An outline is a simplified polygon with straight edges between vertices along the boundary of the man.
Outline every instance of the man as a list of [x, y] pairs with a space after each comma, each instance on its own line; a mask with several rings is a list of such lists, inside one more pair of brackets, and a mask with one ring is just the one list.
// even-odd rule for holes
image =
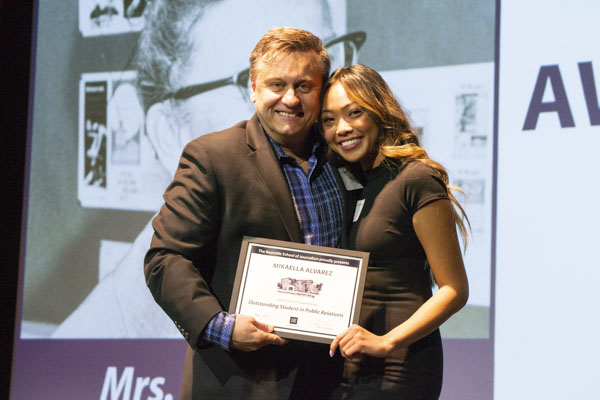
[[165, 193], [165, 204], [153, 222], [155, 233], [145, 260], [145, 272], [147, 283], [155, 299], [172, 319], [189, 344], [185, 366], [182, 398], [214, 398], [229, 393], [243, 393], [250, 398], [328, 397], [335, 388], [340, 375], [340, 362], [327, 356], [327, 346], [295, 341], [288, 343], [273, 333], [273, 327], [245, 315], [229, 315], [223, 311], [229, 303], [243, 236], [263, 237], [332, 247], [338, 245], [341, 235], [343, 201], [333, 168], [323, 160], [326, 149], [314, 125], [319, 115], [319, 96], [330, 69], [329, 57], [320, 40], [309, 32], [292, 28], [273, 28], [262, 37], [250, 56], [250, 99], [256, 106], [256, 114], [248, 121], [243, 121], [227, 130], [202, 136], [189, 143], [185, 148], [173, 181]]
[[[250, 115], [253, 109], [249, 90], [233, 85], [226, 85], [201, 92], [183, 99], [175, 99], [168, 96], [184, 87], [204, 82], [211, 82], [246, 69], [248, 65], [248, 55], [262, 34], [272, 26], [289, 25], [300, 26], [325, 38], [333, 36], [332, 17], [326, 1], [312, 0], [302, 3], [292, 0], [272, 1], [262, 0], [249, 2], [244, 0], [206, 1], [174, 0], [158, 0], [148, 4], [145, 13], [145, 27], [140, 37], [136, 61], [138, 78], [146, 114], [145, 133], [164, 172], [155, 175], [156, 185], [165, 188], [172, 178], [184, 145], [201, 134], [225, 128]], [[148, 224], [135, 240], [130, 249], [111, 273], [98, 284], [79, 307], [60, 325], [52, 336], [59, 338], [181, 338], [177, 328], [152, 298], [139, 271], [153, 233], [152, 225]]]

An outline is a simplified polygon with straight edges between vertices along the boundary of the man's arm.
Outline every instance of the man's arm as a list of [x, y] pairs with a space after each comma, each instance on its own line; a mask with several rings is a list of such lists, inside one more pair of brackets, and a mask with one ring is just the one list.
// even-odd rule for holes
[[210, 320], [223, 309], [213, 294], [206, 279], [212, 273], [214, 256], [216, 250], [214, 244], [220, 228], [220, 205], [218, 200], [215, 177], [208, 154], [196, 140], [185, 147], [174, 179], [164, 194], [165, 203], [152, 223], [154, 230], [150, 248], [146, 254], [144, 265], [146, 282], [155, 300], [174, 322], [176, 326], [192, 347], [208, 345], [201, 340], [201, 334]]
[[[193, 348], [205, 346], [211, 343], [226, 348], [227, 337], [230, 337], [229, 347], [246, 351], [256, 350], [268, 344], [282, 344], [286, 341], [273, 333], [273, 327], [257, 321], [252, 317], [238, 315], [235, 319], [223, 318], [221, 305], [213, 294], [203, 273], [212, 275], [215, 265], [209, 265], [215, 259], [216, 237], [221, 228], [220, 209], [216, 179], [207, 151], [196, 141], [186, 145], [174, 179], [165, 192], [165, 203], [153, 221], [154, 233], [150, 249], [145, 258], [145, 272], [146, 282], [155, 300], [171, 318], [184, 337]], [[215, 340], [215, 331], [219, 339]]]

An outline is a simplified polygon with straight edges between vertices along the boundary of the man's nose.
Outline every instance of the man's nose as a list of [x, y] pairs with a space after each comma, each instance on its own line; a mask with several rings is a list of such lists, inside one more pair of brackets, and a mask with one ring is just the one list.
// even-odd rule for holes
[[294, 107], [298, 105], [299, 104], [299, 100], [296, 94], [295, 88], [291, 88], [287, 89], [283, 96], [282, 102], [287, 106], [290, 107]]

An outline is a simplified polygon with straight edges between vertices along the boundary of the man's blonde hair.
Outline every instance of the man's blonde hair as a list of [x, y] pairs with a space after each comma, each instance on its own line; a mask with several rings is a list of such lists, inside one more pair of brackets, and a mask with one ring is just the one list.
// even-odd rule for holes
[[250, 55], [250, 79], [255, 82], [257, 71], [257, 66], [259, 61], [270, 63], [278, 56], [282, 54], [303, 53], [314, 51], [319, 58], [321, 66], [323, 84], [328, 79], [330, 68], [330, 60], [329, 55], [322, 42], [317, 36], [307, 31], [289, 27], [280, 27], [270, 29], [259, 41]]

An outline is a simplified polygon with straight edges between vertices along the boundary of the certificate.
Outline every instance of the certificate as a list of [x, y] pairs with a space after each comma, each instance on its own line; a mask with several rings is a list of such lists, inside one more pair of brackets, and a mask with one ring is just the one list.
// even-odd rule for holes
[[259, 238], [244, 237], [242, 244], [229, 312], [253, 316], [257, 320], [274, 326], [275, 333], [282, 337], [329, 344], [336, 336], [358, 320], [368, 262], [368, 253]]

